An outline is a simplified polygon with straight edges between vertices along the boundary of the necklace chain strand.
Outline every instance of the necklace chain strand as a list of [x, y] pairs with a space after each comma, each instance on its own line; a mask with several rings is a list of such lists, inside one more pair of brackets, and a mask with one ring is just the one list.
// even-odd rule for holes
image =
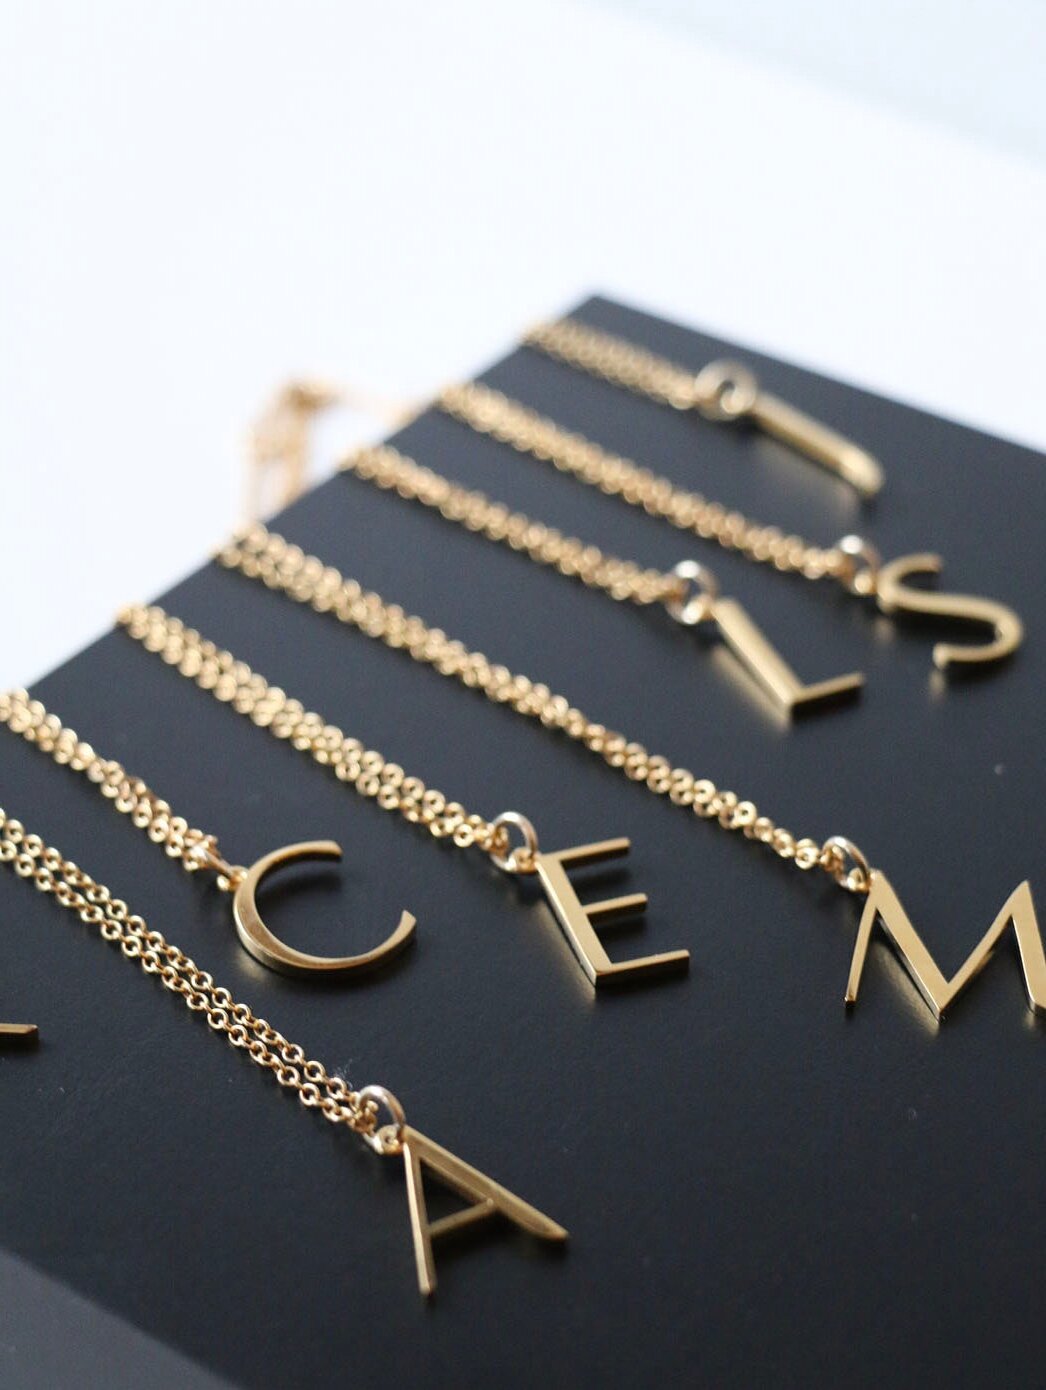
[[[809, 580], [832, 579], [857, 598], [874, 598], [881, 612], [894, 616], [907, 613], [938, 616], [992, 626], [993, 640], [976, 644], [937, 643], [932, 657], [938, 669], [1001, 661], [1021, 645], [1024, 630], [1019, 615], [1005, 605], [989, 599], [961, 594], [928, 594], [905, 583], [911, 575], [940, 573], [941, 559], [933, 554], [904, 555], [884, 564], [875, 547], [860, 535], [845, 536], [830, 548], [820, 548], [797, 535], [785, 535], [776, 527], [764, 526], [699, 495], [676, 487], [672, 482], [561, 427], [496, 391], [475, 383], [446, 388], [435, 401], [437, 407], [479, 433], [486, 434], [585, 483], [686, 531], [782, 572], [799, 574]], [[617, 343], [615, 360], [634, 351], [631, 344]]]
[[[385, 758], [302, 705], [233, 656], [159, 608], [136, 605], [123, 610], [116, 621], [128, 634], [179, 672], [258, 725], [333, 771], [335, 776], [378, 805], [424, 827], [436, 839], [450, 839], [459, 848], [477, 847], [492, 855], [505, 853], [508, 843], [507, 830], [455, 803]], [[375, 624], [384, 629], [388, 616], [376, 595], [361, 595], [357, 585], [356, 610], [358, 627], [379, 636]]]
[[[279, 1086], [296, 1093], [302, 1107], [318, 1110], [328, 1122], [348, 1128], [380, 1156], [403, 1156], [419, 1290], [427, 1297], [437, 1287], [433, 1243], [447, 1230], [500, 1213], [535, 1237], [558, 1242], [567, 1239], [566, 1230], [526, 1202], [407, 1124], [401, 1102], [380, 1084], [357, 1090], [283, 1035], [219, 985], [188, 956], [132, 912], [103, 885], [0, 809], [0, 863], [57, 901], [149, 975], [157, 976], [164, 987], [181, 998], [189, 1012], [204, 1015], [211, 1030], [272, 1074]], [[429, 1222], [423, 1181], [426, 1171], [474, 1204], [450, 1219]]]
[[496, 542], [525, 553], [535, 562], [552, 567], [568, 578], [578, 578], [590, 587], [599, 588], [617, 600], [643, 605], [677, 602], [686, 586], [677, 576], [650, 569], [606, 554], [596, 547], [560, 532], [488, 498], [482, 493], [457, 485], [387, 445], [361, 449], [343, 461], [339, 468], [379, 487], [438, 511], [447, 519]]
[[226, 864], [219, 851], [217, 837], [190, 826], [185, 819], [174, 814], [170, 804], [153, 792], [143, 780], [128, 773], [118, 761], [100, 757], [92, 747], [23, 689], [0, 693], [0, 722], [50, 756], [56, 763], [84, 775], [113, 805], [190, 873], [212, 868], [219, 873], [219, 885], [227, 891], [233, 890], [243, 871]]
[[589, 327], [576, 320], [566, 319], [537, 324], [523, 335], [523, 343], [582, 372], [679, 410], [713, 406], [714, 398], [698, 389], [696, 373], [625, 340]]
[[126, 959], [137, 962], [145, 973], [157, 976], [165, 988], [180, 996], [190, 1012], [205, 1014], [209, 1027], [274, 1075], [279, 1085], [296, 1092], [303, 1107], [318, 1109], [330, 1123], [346, 1126], [368, 1140], [374, 1137], [378, 1106], [339, 1077], [329, 1073], [321, 1062], [307, 1058], [302, 1047], [289, 1041], [248, 1006], [235, 1001], [228, 989], [221, 987], [186, 954], [145, 923], [103, 885], [0, 809], [0, 864], [6, 864], [43, 893], [52, 895], [61, 906], [76, 914], [85, 925], [95, 927], [103, 939], [119, 947]]
[[878, 495], [885, 477], [879, 461], [854, 441], [796, 407], [762, 389], [755, 374], [740, 362], [718, 359], [708, 363], [696, 373], [644, 349], [626, 339], [605, 333], [570, 318], [538, 325], [524, 337], [524, 343], [566, 365], [680, 411], [695, 411], [718, 424], [745, 420], [850, 484], [865, 499]]
[[[236, 538], [219, 553], [219, 562], [357, 630], [465, 685], [482, 691], [488, 699], [564, 733], [626, 776], [698, 816], [770, 847], [780, 858], [793, 861], [802, 871], [819, 867], [850, 891], [867, 892], [866, 875], [851, 862], [847, 841], [835, 835], [822, 845], [810, 837], [798, 838], [758, 810], [756, 805], [685, 769], [592, 720], [546, 686], [508, 670], [384, 600], [269, 530], [258, 524]], [[156, 609], [130, 609], [119, 621], [138, 639], [176, 666], [185, 660], [185, 652], [201, 641], [195, 633], [188, 649], [182, 625]], [[319, 736], [318, 716], [296, 716], [279, 733], [307, 751]], [[219, 694], [212, 669], [206, 679], [219, 698], [236, 701], [236, 687], [231, 680]], [[243, 666], [224, 652], [225, 666]], [[193, 662], [184, 674], [195, 674]]]
[[695, 492], [687, 491], [629, 459], [610, 452], [579, 434], [573, 433], [501, 393], [475, 382], [444, 388], [435, 402], [443, 411], [480, 434], [486, 434], [581, 481], [686, 531], [764, 564], [814, 580], [831, 578], [849, 587], [854, 581], [855, 560], [838, 547], [821, 548], [801, 537], [755, 521]]

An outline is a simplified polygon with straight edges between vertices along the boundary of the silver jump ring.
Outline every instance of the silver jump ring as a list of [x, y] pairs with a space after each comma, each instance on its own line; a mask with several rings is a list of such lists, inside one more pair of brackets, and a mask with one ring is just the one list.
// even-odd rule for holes
[[851, 893], [864, 894], [869, 893], [872, 870], [868, 860], [852, 841], [842, 835], [833, 835], [825, 841], [821, 851], [821, 861], [836, 883]]
[[715, 601], [720, 594], [717, 579], [707, 567], [693, 560], [683, 560], [671, 570], [671, 575], [681, 581], [681, 592], [666, 601], [667, 611], [674, 620], [686, 626], [695, 626], [713, 617]]
[[370, 1133], [366, 1133], [362, 1136], [372, 1149], [382, 1155], [393, 1155], [399, 1153], [404, 1145], [402, 1137], [406, 1124], [405, 1112], [399, 1100], [382, 1085], [367, 1085], [358, 1094], [361, 1102], [373, 1101], [391, 1117], [391, 1122], [378, 1126]]
[[[853, 593], [863, 595], [871, 595], [875, 593], [882, 557], [877, 548], [864, 538], [855, 534], [849, 534], [837, 541], [834, 548], [846, 556], [851, 563], [844, 581], [848, 589]], [[863, 561], [863, 568], [858, 567]]]
[[536, 871], [533, 862], [539, 851], [539, 844], [536, 829], [526, 816], [514, 811], [507, 811], [499, 815], [492, 823], [492, 829], [496, 832], [502, 829], [515, 828], [523, 834], [524, 844], [511, 849], [505, 854], [492, 849], [491, 856], [496, 866], [506, 872], [520, 874], [528, 874]]
[[707, 418], [718, 421], [727, 421], [737, 419], [751, 412], [757, 401], [759, 390], [757, 378], [747, 367], [735, 361], [717, 360], [706, 365], [694, 378], [693, 391], [698, 410]]

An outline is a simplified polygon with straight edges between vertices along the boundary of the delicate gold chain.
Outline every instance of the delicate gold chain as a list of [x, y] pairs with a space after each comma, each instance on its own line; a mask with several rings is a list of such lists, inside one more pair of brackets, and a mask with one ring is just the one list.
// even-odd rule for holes
[[347, 1081], [329, 1073], [321, 1062], [307, 1058], [302, 1047], [291, 1042], [245, 1004], [237, 1002], [188, 956], [129, 910], [128, 906], [80, 868], [0, 809], [0, 861], [43, 893], [53, 895], [61, 906], [76, 914], [85, 925], [96, 927], [103, 939], [119, 947], [125, 958], [137, 962], [145, 973], [157, 976], [164, 987], [181, 997], [189, 1011], [204, 1014], [211, 1029], [248, 1054], [256, 1064], [271, 1071], [279, 1085], [296, 1092], [303, 1107], [317, 1109], [333, 1124], [345, 1125], [375, 1145], [374, 1136], [378, 1105], [366, 1095], [352, 1089]]
[[342, 461], [339, 469], [440, 512], [444, 517], [491, 540], [527, 554], [533, 560], [604, 591], [617, 600], [644, 605], [677, 601], [685, 585], [675, 576], [611, 556], [592, 546], [488, 499], [483, 493], [458, 486], [389, 446], [363, 447]]
[[[376, 639], [470, 688], [481, 690], [492, 703], [505, 705], [585, 746], [611, 767], [696, 815], [765, 845], [805, 871], [819, 866], [850, 891], [866, 892], [863, 859], [849, 842], [835, 835], [822, 845], [810, 838], [798, 838], [736, 794], [648, 752], [644, 746], [592, 720], [550, 689], [491, 661], [395, 605], [386, 604], [377, 593], [362, 591], [359, 584], [258, 524], [231, 541], [218, 555], [219, 562]], [[137, 609], [132, 620], [122, 619], [135, 635], [176, 665], [182, 660], [181, 625], [154, 610]], [[313, 724], [299, 731], [300, 746], [309, 748], [322, 734]], [[236, 687], [230, 682], [221, 698], [235, 698]], [[293, 716], [281, 736], [296, 724]]]
[[162, 846], [169, 857], [179, 860], [188, 873], [210, 868], [219, 871], [219, 885], [227, 890], [234, 888], [243, 871], [225, 863], [219, 851], [217, 837], [192, 827], [140, 779], [131, 775], [115, 760], [102, 758], [70, 728], [63, 727], [60, 720], [23, 689], [0, 693], [0, 722], [52, 757], [55, 762], [80, 773], [155, 843]]
[[882, 466], [868, 451], [824, 423], [762, 389], [754, 373], [741, 363], [720, 359], [708, 363], [696, 373], [627, 341], [570, 319], [540, 324], [524, 336], [524, 343], [573, 368], [680, 411], [696, 411], [709, 420], [722, 423], [744, 419], [849, 483], [865, 498], [875, 497], [885, 481]]
[[628, 341], [568, 318], [537, 324], [523, 335], [524, 343], [578, 370], [677, 409], [684, 410], [713, 406], [714, 398], [698, 385], [698, 374]]
[[442, 410], [472, 428], [575, 477], [581, 481], [686, 531], [761, 563], [814, 580], [829, 577], [849, 586], [854, 579], [855, 559], [838, 547], [821, 548], [801, 537], [755, 521], [699, 494], [682, 489], [667, 479], [560, 426], [501, 393], [475, 383], [446, 387], [435, 402]]
[[[368, 749], [264, 679], [260, 674], [158, 607], [132, 606], [122, 611], [117, 620], [130, 636], [213, 696], [332, 771], [337, 778], [383, 808], [401, 815], [410, 823], [424, 826], [434, 838], [449, 839], [461, 849], [475, 845], [489, 854], [504, 854], [508, 840], [507, 830], [453, 802], [372, 749]], [[385, 640], [394, 610], [386, 609], [378, 597], [347, 585], [336, 599], [359, 628]]]

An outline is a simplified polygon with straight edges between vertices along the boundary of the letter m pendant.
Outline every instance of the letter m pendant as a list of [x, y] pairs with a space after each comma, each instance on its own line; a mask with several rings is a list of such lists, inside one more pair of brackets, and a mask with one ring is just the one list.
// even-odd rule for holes
[[879, 921], [928, 1007], [938, 1020], [988, 963], [998, 943], [1012, 923], [1020, 957], [1025, 986], [1031, 1008], [1038, 1014], [1046, 1013], [1046, 959], [1029, 882], [1022, 882], [1012, 893], [977, 946], [951, 980], [945, 977], [916, 931], [886, 876], [874, 869], [871, 874], [870, 889], [860, 921], [845, 998], [847, 1004], [855, 1004], [872, 934]]
[[641, 975], [687, 970], [690, 952], [679, 950], [616, 962], [611, 960], [601, 942], [596, 928], [644, 911], [647, 901], [646, 894], [632, 894], [582, 906], [567, 875], [567, 868], [582, 867], [627, 854], [630, 844], [626, 837], [535, 855], [535, 868], [545, 894], [585, 974], [594, 986], [627, 982]]

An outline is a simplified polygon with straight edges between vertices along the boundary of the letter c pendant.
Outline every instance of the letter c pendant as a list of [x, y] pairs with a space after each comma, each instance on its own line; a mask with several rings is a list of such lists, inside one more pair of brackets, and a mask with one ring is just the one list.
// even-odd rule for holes
[[266, 926], [256, 905], [256, 893], [262, 881], [278, 867], [302, 860], [341, 859], [341, 847], [333, 841], [314, 841], [288, 845], [265, 855], [249, 868], [235, 890], [233, 902], [233, 915], [240, 941], [246, 950], [263, 965], [286, 974], [306, 976], [319, 975], [332, 979], [380, 966], [404, 948], [413, 938], [416, 919], [405, 910], [395, 931], [372, 950], [357, 955], [338, 957], [318, 956], [299, 951], [287, 945]]

